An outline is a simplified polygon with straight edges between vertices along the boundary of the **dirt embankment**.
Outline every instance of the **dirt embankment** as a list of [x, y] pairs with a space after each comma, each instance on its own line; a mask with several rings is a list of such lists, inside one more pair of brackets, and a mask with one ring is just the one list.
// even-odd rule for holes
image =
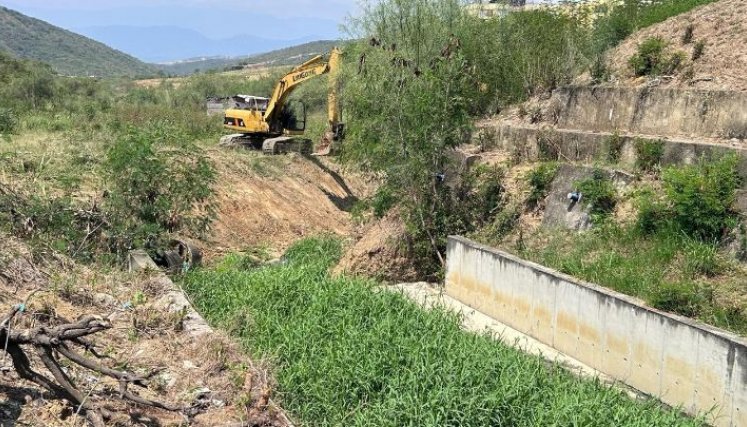
[[211, 153], [219, 172], [216, 203], [217, 217], [213, 225], [210, 236], [204, 243], [208, 259], [233, 251], [254, 248], [262, 248], [274, 255], [279, 255], [294, 242], [305, 237], [327, 233], [331, 233], [346, 238], [354, 235], [355, 227], [350, 211], [358, 200], [369, 195], [372, 184], [356, 174], [346, 173], [336, 164], [328, 159], [294, 155], [286, 156], [263, 156], [258, 153], [216, 149]]
[[[11, 329], [17, 331], [42, 325], [74, 322], [84, 315], [94, 315], [111, 324], [111, 328], [90, 336], [102, 360], [80, 347], [73, 348], [88, 359], [111, 369], [142, 375], [157, 371], [146, 388], [132, 386], [128, 389], [147, 399], [179, 407], [182, 412], [173, 412], [124, 402], [117, 398], [119, 383], [59, 357], [65, 373], [87, 399], [98, 407], [105, 408], [114, 415], [107, 425], [130, 426], [154, 425], [227, 426], [233, 425], [286, 426], [286, 422], [270, 402], [272, 387], [262, 366], [248, 359], [238, 346], [221, 333], [213, 331], [196, 333], [185, 326], [183, 312], [169, 312], [165, 298], [172, 284], [155, 274], [97, 270], [80, 266], [60, 256], [35, 256], [21, 243], [4, 234], [0, 238], [0, 311], [2, 319], [17, 304], [26, 302], [25, 310], [10, 321]], [[10, 357], [0, 357], [0, 426], [74, 426], [86, 425], [82, 418], [74, 416], [70, 405], [31, 382], [22, 380], [13, 368]], [[52, 378], [31, 346], [24, 346], [33, 368], [48, 378]]]
[[[687, 59], [680, 74], [673, 79], [661, 79], [660, 86], [682, 86], [686, 88], [747, 92], [747, 23], [747, 3], [743, 0], [721, 0], [711, 4], [696, 8], [687, 13], [679, 15], [635, 33], [608, 55], [611, 71], [620, 79], [620, 83], [634, 86], [646, 84], [647, 79], [633, 77], [628, 61], [637, 51], [639, 44], [651, 37], [659, 37], [668, 42], [669, 52], [680, 51], [686, 52]], [[692, 60], [695, 47], [700, 42], [705, 44], [702, 56]], [[692, 40], [688, 43], [683, 42], [683, 36], [690, 25], [693, 29]], [[692, 66], [690, 74], [683, 72]]]

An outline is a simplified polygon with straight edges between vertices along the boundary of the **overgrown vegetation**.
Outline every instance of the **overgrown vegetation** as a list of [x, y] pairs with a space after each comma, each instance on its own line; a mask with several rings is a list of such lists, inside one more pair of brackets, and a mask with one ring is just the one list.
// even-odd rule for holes
[[[460, 207], [480, 192], [463, 186], [444, 185], [440, 177], [450, 181], [455, 172], [448, 155], [454, 147], [466, 141], [473, 115], [494, 112], [507, 105], [556, 88], [592, 67], [598, 80], [605, 79], [604, 53], [637, 29], [650, 25], [709, 1], [626, 1], [611, 9], [600, 10], [594, 5], [567, 5], [563, 8], [516, 12], [499, 19], [485, 21], [465, 14], [460, 2], [453, 0], [385, 0], [365, 4], [362, 16], [349, 27], [352, 38], [361, 40], [348, 47], [345, 74], [345, 109], [349, 131], [342, 157], [367, 171], [382, 176], [393, 199], [398, 200], [415, 252], [425, 275], [435, 275], [442, 265], [447, 234], [467, 234], [481, 225], [466, 221]], [[679, 67], [683, 59], [680, 55], [665, 54], [663, 43], [655, 40], [636, 62], [645, 74], [669, 72]], [[541, 159], [556, 161], [560, 155], [559, 142], [554, 134], [543, 134], [539, 142]], [[504, 216], [504, 206], [490, 211], [492, 217]], [[610, 148], [610, 158], [620, 158], [619, 146]], [[542, 119], [540, 110], [526, 113], [536, 121]], [[485, 218], [485, 223], [492, 223], [494, 218]]]
[[[219, 118], [205, 115], [205, 100], [208, 95], [227, 95], [246, 92], [268, 95], [273, 83], [273, 77], [250, 81], [240, 77], [201, 75], [181, 81], [178, 86], [170, 81], [146, 87], [123, 81], [57, 77], [48, 66], [31, 61], [23, 61], [0, 55], [0, 128], [4, 141], [0, 148], [2, 228], [33, 243], [41, 251], [53, 249], [83, 260], [119, 259], [131, 248], [159, 249], [174, 234], [198, 235], [206, 230], [211, 218], [210, 201], [214, 176], [212, 166], [198, 142], [204, 138], [213, 143], [222, 132]], [[58, 140], [56, 144], [46, 143], [47, 139]]]
[[537, 208], [546, 197], [550, 190], [551, 185], [557, 174], [558, 166], [556, 162], [547, 162], [541, 164], [529, 172], [527, 179], [530, 189], [530, 193], [527, 199], [527, 205], [531, 208]]
[[677, 72], [683, 64], [686, 58], [684, 52], [679, 51], [671, 52], [667, 52], [668, 43], [659, 37], [652, 37], [643, 41], [638, 47], [638, 52], [629, 59], [629, 64], [636, 76], [648, 76], [671, 75]]
[[590, 177], [575, 183], [574, 187], [582, 194], [582, 198], [581, 202], [589, 207], [589, 211], [592, 218], [595, 223], [600, 223], [614, 211], [617, 201], [616, 189], [610, 177], [608, 172], [600, 169], [595, 169]]
[[274, 364], [284, 407], [305, 423], [323, 426], [334, 425], [513, 426], [560, 425], [635, 425], [658, 426], [703, 425], [699, 420], [688, 419], [649, 400], [636, 402], [620, 391], [601, 385], [598, 381], [581, 379], [556, 366], [547, 365], [541, 358], [529, 356], [495, 341], [492, 336], [471, 334], [461, 330], [458, 316], [439, 308], [425, 311], [400, 294], [379, 288], [376, 283], [328, 275], [327, 270], [341, 253], [339, 243], [328, 239], [309, 239], [296, 244], [284, 257], [285, 264], [245, 270], [241, 255], [231, 255], [213, 269], [194, 272], [185, 277], [184, 286], [209, 320], [232, 331], [253, 354], [269, 358]]
[[651, 172], [660, 166], [661, 161], [664, 154], [664, 142], [661, 140], [652, 140], [641, 138], [636, 138], [634, 141], [634, 146], [636, 154], [636, 166], [642, 171], [647, 172]]
[[[720, 254], [720, 244], [738, 228], [738, 216], [733, 210], [736, 189], [740, 187], [737, 156], [727, 156], [712, 160], [702, 159], [694, 165], [665, 168], [662, 172], [663, 191], [651, 189], [637, 192], [637, 220], [621, 224], [610, 221], [596, 221], [597, 228], [587, 233], [556, 232], [525, 243], [518, 250], [523, 256], [558, 269], [563, 272], [644, 299], [654, 307], [691, 317], [741, 333], [747, 332], [747, 315], [737, 300], [716, 296], [715, 287], [738, 286], [740, 269]], [[577, 185], [594, 213], [603, 217], [609, 215], [616, 202], [615, 190], [606, 173], [601, 173]]]
[[708, 242], [720, 242], [737, 224], [737, 213], [732, 209], [736, 199], [736, 190], [740, 185], [741, 179], [737, 171], [738, 157], [731, 155], [712, 161], [700, 160], [699, 164], [666, 168], [662, 177], [664, 184], [664, 197], [655, 198], [653, 194], [649, 194], [643, 201], [638, 221], [640, 229], [646, 232], [665, 230], [683, 234]]

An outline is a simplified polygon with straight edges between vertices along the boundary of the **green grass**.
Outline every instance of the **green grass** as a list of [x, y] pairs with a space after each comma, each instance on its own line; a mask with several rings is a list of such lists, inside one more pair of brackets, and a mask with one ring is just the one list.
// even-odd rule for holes
[[703, 242], [669, 230], [647, 236], [641, 234], [635, 227], [605, 223], [598, 229], [582, 234], [559, 231], [526, 245], [520, 256], [556, 269], [564, 273], [643, 299], [656, 308], [695, 318], [710, 324], [742, 333], [747, 333], [747, 318], [739, 307], [733, 298], [717, 297], [716, 292], [720, 284], [738, 279], [741, 272], [727, 260], [722, 258], [715, 244]]
[[340, 426], [687, 426], [703, 425], [698, 420], [688, 419], [649, 400], [636, 402], [620, 391], [608, 388], [597, 381], [579, 379], [539, 358], [526, 355], [503, 345], [489, 336], [468, 333], [461, 330], [459, 317], [442, 309], [424, 310], [400, 294], [381, 289], [376, 282], [327, 275], [327, 269], [339, 257], [341, 249], [338, 241], [322, 238], [302, 241], [290, 249], [281, 265], [248, 269], [242, 255], [231, 255], [213, 268], [189, 273], [183, 283], [199, 309], [213, 324], [229, 329], [256, 356], [269, 358], [274, 364], [283, 406], [305, 425]]

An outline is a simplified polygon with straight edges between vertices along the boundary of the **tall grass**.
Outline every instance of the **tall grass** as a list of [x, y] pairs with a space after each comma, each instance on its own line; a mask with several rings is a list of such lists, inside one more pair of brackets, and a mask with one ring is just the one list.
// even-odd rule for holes
[[597, 229], [583, 234], [559, 232], [530, 243], [521, 252], [522, 256], [570, 275], [611, 288], [616, 291], [641, 298], [656, 308], [695, 318], [710, 324], [742, 333], [747, 333], [747, 318], [733, 299], [716, 297], [714, 289], [730, 281], [730, 263], [719, 254], [716, 244], [702, 241], [677, 232], [672, 229], [649, 235], [642, 235], [635, 225], [623, 226], [607, 223]]
[[255, 356], [269, 357], [275, 364], [283, 406], [306, 425], [391, 426], [702, 426], [700, 421], [686, 418], [651, 401], [632, 401], [625, 394], [594, 381], [580, 379], [555, 366], [502, 345], [489, 336], [467, 333], [461, 330], [458, 316], [441, 309], [425, 311], [400, 294], [381, 289], [377, 283], [327, 275], [327, 270], [341, 253], [337, 241], [322, 238], [302, 241], [289, 251], [280, 265], [247, 269], [243, 256], [231, 255], [214, 268], [190, 273], [184, 280], [184, 285], [200, 310], [212, 323], [230, 329]]

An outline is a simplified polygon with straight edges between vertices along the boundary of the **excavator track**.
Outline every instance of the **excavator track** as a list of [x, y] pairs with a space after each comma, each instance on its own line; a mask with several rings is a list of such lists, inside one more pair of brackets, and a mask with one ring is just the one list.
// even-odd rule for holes
[[294, 152], [306, 155], [311, 155], [313, 148], [313, 144], [311, 140], [305, 138], [291, 137], [278, 137], [265, 140], [262, 145], [262, 150], [265, 155], [273, 155], [284, 154]]

